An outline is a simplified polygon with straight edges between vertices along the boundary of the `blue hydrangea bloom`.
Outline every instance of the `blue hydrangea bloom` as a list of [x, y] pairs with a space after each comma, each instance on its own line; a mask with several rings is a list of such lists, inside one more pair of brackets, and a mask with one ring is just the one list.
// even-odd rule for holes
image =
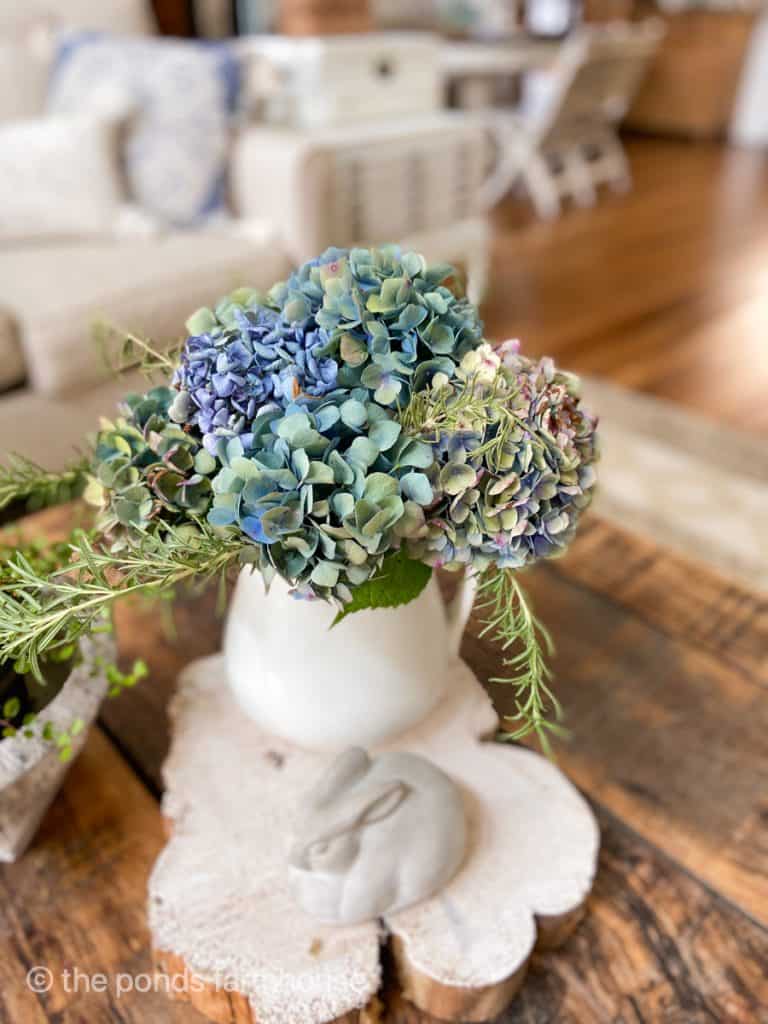
[[195, 426], [200, 432], [206, 449], [214, 453], [218, 439], [239, 436], [247, 448], [252, 441], [251, 427], [258, 410], [272, 399], [287, 405], [303, 397], [309, 399], [323, 396], [335, 387], [338, 373], [336, 361], [328, 355], [328, 338], [322, 329], [286, 324], [278, 312], [251, 301], [244, 306], [230, 300], [220, 304], [216, 311], [202, 310], [192, 318], [188, 325], [193, 331], [185, 342], [173, 381], [178, 393], [170, 411], [171, 418], [177, 423]]

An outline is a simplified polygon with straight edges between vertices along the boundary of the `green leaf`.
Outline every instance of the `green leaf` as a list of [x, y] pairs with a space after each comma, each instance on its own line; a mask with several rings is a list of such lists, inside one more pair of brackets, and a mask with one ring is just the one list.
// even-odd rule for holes
[[409, 558], [404, 549], [389, 555], [384, 559], [379, 574], [373, 578], [357, 586], [353, 592], [353, 599], [337, 615], [333, 623], [334, 627], [348, 615], [364, 609], [387, 608], [395, 607], [411, 602], [419, 596], [431, 578], [432, 569], [423, 563]]
[[6, 701], [3, 706], [3, 717], [7, 719], [12, 719], [19, 713], [21, 706], [20, 701], [16, 696]]

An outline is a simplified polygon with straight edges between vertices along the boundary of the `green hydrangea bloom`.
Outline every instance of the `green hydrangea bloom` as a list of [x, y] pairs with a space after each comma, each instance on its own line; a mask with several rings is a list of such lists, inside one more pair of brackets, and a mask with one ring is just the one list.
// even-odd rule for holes
[[350, 601], [353, 587], [369, 579], [379, 569], [384, 555], [408, 536], [415, 536], [425, 528], [423, 506], [432, 500], [432, 491], [424, 471], [433, 461], [430, 445], [405, 435], [392, 414], [371, 400], [364, 387], [350, 391], [339, 405], [331, 395], [311, 411], [296, 405], [284, 411], [274, 405], [262, 411], [254, 423], [254, 447], [247, 451], [239, 437], [221, 441], [216, 457], [222, 467], [213, 480], [214, 501], [207, 520], [216, 527], [237, 530], [261, 547], [260, 566], [268, 578], [277, 572], [304, 593]]
[[497, 353], [487, 343], [465, 355], [453, 379], [435, 377], [429, 390], [419, 395], [403, 414], [404, 426], [416, 435], [432, 441], [435, 461], [426, 472], [435, 495], [426, 515], [426, 529], [408, 542], [411, 555], [434, 566], [457, 568], [468, 565], [481, 572], [490, 565], [515, 569], [537, 559], [563, 553], [573, 537], [580, 516], [591, 501], [596, 480], [594, 465], [597, 458], [596, 421], [580, 407], [576, 377], [558, 371], [550, 359], [535, 361], [520, 356], [515, 345], [502, 346]]
[[157, 387], [142, 395], [128, 395], [122, 406], [122, 414], [114, 422], [104, 421], [96, 438], [92, 475], [86, 490], [86, 499], [102, 508], [101, 524], [106, 531], [118, 527], [146, 530], [160, 523], [182, 524], [191, 515], [205, 517], [212, 500], [211, 474], [218, 468], [214, 459], [203, 449], [199, 440], [169, 420], [168, 412], [176, 392], [166, 387]]

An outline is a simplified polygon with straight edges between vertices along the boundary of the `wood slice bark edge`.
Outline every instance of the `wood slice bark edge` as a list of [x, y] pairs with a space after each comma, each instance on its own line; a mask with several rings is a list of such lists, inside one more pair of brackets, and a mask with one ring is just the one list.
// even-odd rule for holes
[[[405, 944], [399, 936], [391, 935], [389, 942], [396, 978], [403, 996], [418, 1009], [432, 1017], [447, 1021], [460, 1021], [481, 1024], [496, 1017], [505, 1010], [523, 985], [530, 962], [530, 955], [506, 977], [496, 984], [478, 987], [448, 985], [421, 971], [410, 962]], [[563, 944], [573, 932], [583, 917], [586, 907], [586, 902], [567, 914], [536, 918], [537, 930], [536, 950], [553, 950]]]
[[[493, 1019], [505, 1010], [523, 985], [530, 962], [530, 956], [513, 972], [496, 984], [480, 987], [463, 987], [446, 985], [410, 964], [404, 942], [397, 936], [392, 934], [387, 941], [396, 981], [401, 995], [417, 1009], [434, 1018], [447, 1021], [464, 1021], [476, 1024]], [[170, 952], [153, 949], [153, 961], [157, 972], [169, 979], [168, 993], [172, 998], [188, 1003], [215, 1024], [259, 1024], [246, 995], [223, 989], [196, 976], [188, 970], [182, 957]], [[567, 914], [551, 916], [537, 916], [537, 950], [554, 950], [567, 941], [584, 916], [586, 903]], [[377, 994], [366, 1006], [337, 1018], [328, 1024], [378, 1024], [384, 1017], [385, 1005]], [[172, 985], [173, 979], [180, 979], [184, 983], [177, 988]], [[166, 832], [170, 834], [170, 821], [165, 818]]]

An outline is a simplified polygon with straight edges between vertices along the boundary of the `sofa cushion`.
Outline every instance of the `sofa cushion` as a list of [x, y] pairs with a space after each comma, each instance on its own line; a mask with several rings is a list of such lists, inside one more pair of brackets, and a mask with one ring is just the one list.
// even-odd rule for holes
[[148, 0], [68, 0], [64, 3], [59, 0], [24, 0], [23, 3], [6, 2], [0, 4], [0, 33], [22, 29], [37, 21], [49, 22], [54, 26], [63, 26], [133, 35], [148, 34], [156, 32], [156, 24]]
[[44, 110], [48, 78], [53, 56], [51, 36], [45, 25], [30, 23], [4, 29], [0, 22], [0, 122], [39, 116]]
[[197, 224], [225, 206], [226, 171], [230, 147], [231, 116], [235, 113], [239, 91], [239, 61], [230, 45], [192, 40], [120, 38], [90, 33], [63, 34], [50, 83], [47, 108], [54, 113], [100, 112], [106, 95], [133, 110], [126, 132], [123, 154], [127, 184], [132, 198], [151, 213], [170, 224], [182, 227]]
[[0, 193], [0, 241], [104, 235], [114, 231], [122, 198], [122, 192], [117, 159], [117, 123], [111, 120], [81, 115], [23, 119], [0, 124], [0, 179], [4, 183]]
[[173, 234], [150, 239], [5, 247], [0, 250], [0, 304], [15, 316], [32, 388], [43, 393], [63, 395], [83, 391], [108, 377], [110, 372], [93, 338], [96, 325], [102, 320], [165, 345], [183, 336], [185, 319], [196, 309], [245, 284], [265, 289], [284, 276], [289, 268], [284, 253], [266, 231], [241, 238], [231, 233]]
[[98, 430], [100, 417], [112, 418], [116, 415], [118, 404], [126, 394], [146, 389], [146, 381], [141, 374], [134, 372], [118, 379], [105, 382], [81, 395], [65, 398], [44, 396], [27, 389], [20, 389], [0, 397], [0, 462], [5, 463], [10, 454], [19, 454], [52, 471], [61, 470], [74, 461], [87, 447], [87, 439]]
[[17, 327], [13, 315], [6, 310], [0, 308], [0, 391], [13, 387], [23, 382], [26, 373], [24, 358], [19, 342]]

